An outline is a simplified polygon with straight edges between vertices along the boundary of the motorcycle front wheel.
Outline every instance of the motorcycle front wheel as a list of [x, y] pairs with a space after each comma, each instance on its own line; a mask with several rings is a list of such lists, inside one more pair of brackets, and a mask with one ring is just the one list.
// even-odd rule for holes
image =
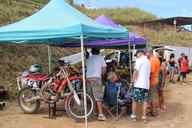
[[[70, 95], [67, 99], [65, 106], [65, 109], [68, 115], [74, 119], [77, 120], [86, 118], [85, 117], [84, 101], [84, 97], [83, 92], [77, 92], [78, 98], [79, 96], [80, 102], [81, 104], [79, 105], [76, 101], [74, 95]], [[92, 97], [88, 94], [86, 94], [87, 106], [87, 111], [86, 116], [88, 117], [92, 114], [94, 106], [94, 103]]]
[[39, 110], [40, 106], [40, 100], [36, 98], [39, 97], [36, 94], [35, 90], [34, 90], [30, 88], [26, 87], [27, 88], [23, 88], [19, 91], [18, 98], [18, 102], [19, 106], [24, 113], [29, 114], [33, 114], [37, 112]]

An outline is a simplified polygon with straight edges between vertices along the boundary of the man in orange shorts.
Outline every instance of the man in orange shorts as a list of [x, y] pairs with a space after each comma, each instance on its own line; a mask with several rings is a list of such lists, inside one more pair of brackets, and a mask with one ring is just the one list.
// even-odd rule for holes
[[152, 50], [148, 50], [147, 52], [146, 50], [146, 55], [150, 61], [151, 67], [150, 83], [149, 95], [150, 99], [149, 97], [149, 102], [151, 109], [151, 115], [153, 116], [157, 116], [158, 114], [157, 108], [158, 106], [158, 94], [157, 87], [159, 78], [160, 68], [160, 61], [158, 57], [154, 55], [153, 56], [153, 52]]

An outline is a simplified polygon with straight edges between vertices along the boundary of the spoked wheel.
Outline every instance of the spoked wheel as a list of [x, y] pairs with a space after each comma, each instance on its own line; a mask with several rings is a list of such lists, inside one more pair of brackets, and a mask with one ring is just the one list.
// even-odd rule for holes
[[52, 86], [52, 84], [50, 83], [48, 83], [44, 85], [43, 86], [41, 90], [42, 97], [45, 102], [52, 104], [58, 101], [59, 97], [59, 94], [53, 91]]
[[19, 91], [18, 98], [18, 103], [20, 107], [24, 112], [24, 113], [31, 114], [35, 113], [39, 110], [40, 106], [40, 103], [39, 96], [37, 96], [35, 91], [30, 88], [23, 88]]
[[[84, 102], [84, 97], [83, 92], [78, 92], [77, 94], [80, 100], [80, 104], [81, 102], [80, 106], [76, 101], [74, 95], [70, 95], [66, 103], [65, 108], [68, 115], [72, 117], [72, 118], [76, 120], [80, 119], [84, 119], [85, 117]], [[86, 116], [88, 117], [92, 114], [93, 110], [94, 106], [93, 108], [94, 105], [92, 97], [90, 95], [86, 94], [87, 106], [87, 112]]]

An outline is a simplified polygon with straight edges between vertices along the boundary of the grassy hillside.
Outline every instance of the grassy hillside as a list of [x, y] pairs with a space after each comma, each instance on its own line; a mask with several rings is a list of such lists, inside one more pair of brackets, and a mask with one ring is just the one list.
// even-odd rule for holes
[[123, 25], [127, 25], [132, 23], [145, 21], [148, 20], [156, 19], [156, 16], [152, 14], [138, 8], [117, 8], [107, 9], [103, 8], [99, 9], [86, 9], [80, 8], [80, 12], [81, 11], [91, 17], [94, 18], [98, 16], [103, 15], [110, 17], [115, 21]]
[[180, 32], [176, 32], [174, 28], [170, 26], [168, 26], [165, 28], [160, 27], [160, 29], [156, 30], [155, 30], [148, 28], [143, 29], [142, 27], [134, 26], [126, 26], [128, 27], [130, 31], [134, 31], [134, 32], [138, 33], [146, 38], [150, 43], [150, 44], [155, 45], [173, 45], [180, 46], [191, 47], [192, 37], [192, 33], [190, 32], [186, 32], [182, 31]]
[[[20, 72], [28, 68], [31, 64], [38, 63], [42, 64], [44, 67], [44, 71], [47, 72], [48, 63], [48, 59], [47, 46], [43, 45], [39, 46], [35, 45], [0, 45], [0, 59], [1, 57], [0, 66], [0, 79], [1, 83], [0, 85], [6, 86], [10, 91], [10, 93], [11, 97], [15, 97], [17, 92], [16, 87], [16, 78]], [[3, 25], [12, 23], [22, 19], [32, 14], [37, 11], [44, 5], [42, 2], [46, 3], [46, 1], [44, 0], [35, 0], [31, 1], [27, 0], [11, 0], [11, 4], [5, 0], [0, 0], [0, 25]], [[76, 49], [67, 49], [52, 47], [53, 56], [54, 60], [64, 56], [69, 55], [78, 51], [80, 50]]]

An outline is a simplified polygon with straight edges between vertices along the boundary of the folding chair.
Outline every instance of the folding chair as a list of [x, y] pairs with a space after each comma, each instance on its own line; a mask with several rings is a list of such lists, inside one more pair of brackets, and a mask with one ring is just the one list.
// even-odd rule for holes
[[[107, 103], [107, 100], [106, 102], [105, 98], [104, 99], [105, 102], [104, 103], [103, 107], [106, 112], [113, 118], [114, 118], [118, 119], [119, 117], [119, 104], [118, 103], [119, 101], [120, 87], [114, 87], [118, 90], [117, 91], [115, 98], [115, 103], [113, 104]], [[105, 96], [103, 97], [106, 97], [107, 97], [107, 93], [106, 95], [107, 91], [106, 89], [105, 92]], [[114, 116], [114, 112], [115, 110], [115, 114]], [[109, 100], [111, 99], [106, 99]]]
[[[107, 84], [105, 90], [105, 94], [104, 99], [106, 106], [104, 108], [109, 115], [117, 120], [126, 113], [127, 114], [128, 109], [129, 105], [128, 107], [128, 101], [124, 99], [123, 99], [122, 95], [125, 95], [120, 93], [122, 93], [121, 90], [123, 86], [121, 82], [119, 84], [115, 85], [113, 85]], [[128, 93], [128, 87], [125, 91], [125, 93]], [[112, 101], [112, 102], [110, 101], [111, 99]], [[124, 86], [126, 86], [125, 84]], [[109, 92], [110, 91], [112, 92]]]

